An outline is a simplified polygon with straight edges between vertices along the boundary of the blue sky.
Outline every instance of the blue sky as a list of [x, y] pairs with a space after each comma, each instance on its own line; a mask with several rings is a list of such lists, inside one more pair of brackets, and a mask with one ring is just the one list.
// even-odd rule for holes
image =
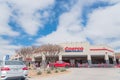
[[36, 45], [38, 46], [42, 44], [53, 43], [74, 42], [88, 42], [95, 45], [100, 44], [105, 44], [114, 48], [116, 52], [120, 52], [120, 45], [119, 47], [120, 41], [120, 37], [119, 39], [120, 33], [119, 34], [120, 28], [120, 10], [119, 12], [120, 4], [120, 0], [30, 0], [32, 1], [26, 0], [0, 0], [0, 16], [1, 14], [0, 21], [0, 53], [2, 56], [6, 54], [13, 54], [15, 49], [18, 49], [22, 47]]

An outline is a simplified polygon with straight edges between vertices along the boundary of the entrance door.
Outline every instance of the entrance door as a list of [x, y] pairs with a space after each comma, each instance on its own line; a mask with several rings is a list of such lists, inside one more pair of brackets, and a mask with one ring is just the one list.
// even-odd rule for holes
[[116, 63], [119, 64], [119, 59], [116, 59]]
[[74, 59], [70, 59], [70, 63], [72, 67], [75, 67], [75, 60]]
[[81, 63], [83, 61], [81, 60], [75, 60], [75, 63]]

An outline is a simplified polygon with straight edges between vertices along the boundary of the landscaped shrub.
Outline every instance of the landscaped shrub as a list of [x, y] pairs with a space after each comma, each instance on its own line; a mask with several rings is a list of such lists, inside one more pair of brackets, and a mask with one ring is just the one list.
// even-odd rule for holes
[[51, 70], [47, 70], [47, 74], [51, 74]]
[[62, 69], [59, 71], [63, 72], [67, 70], [65, 68], [60, 68]]
[[51, 66], [51, 70], [54, 70], [56, 68], [53, 66]]
[[58, 73], [58, 70], [56, 68], [55, 73]]
[[38, 70], [37, 75], [41, 75], [42, 73], [43, 72], [39, 71]]

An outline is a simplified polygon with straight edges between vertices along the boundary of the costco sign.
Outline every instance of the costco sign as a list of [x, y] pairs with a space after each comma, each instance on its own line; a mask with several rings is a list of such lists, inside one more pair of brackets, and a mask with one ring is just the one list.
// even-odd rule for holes
[[65, 47], [65, 52], [83, 52], [84, 48], [82, 47]]

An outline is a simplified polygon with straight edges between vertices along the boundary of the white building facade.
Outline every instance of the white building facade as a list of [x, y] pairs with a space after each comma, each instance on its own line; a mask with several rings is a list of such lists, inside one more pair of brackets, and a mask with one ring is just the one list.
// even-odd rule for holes
[[[114, 50], [108, 46], [104, 45], [91, 45], [87, 42], [74, 42], [72, 43], [67, 43], [57, 44], [60, 45], [63, 49], [63, 51], [57, 56], [56, 57], [57, 59], [55, 60], [61, 60], [66, 62], [70, 62], [69, 63], [74, 65], [78, 63], [81, 64], [88, 64], [89, 66], [99, 64], [103, 64], [112, 65], [116, 64], [116, 60]], [[34, 60], [40, 62], [43, 60], [47, 60], [47, 57], [41, 54], [35, 54], [32, 56], [34, 56], [32, 60]]]

